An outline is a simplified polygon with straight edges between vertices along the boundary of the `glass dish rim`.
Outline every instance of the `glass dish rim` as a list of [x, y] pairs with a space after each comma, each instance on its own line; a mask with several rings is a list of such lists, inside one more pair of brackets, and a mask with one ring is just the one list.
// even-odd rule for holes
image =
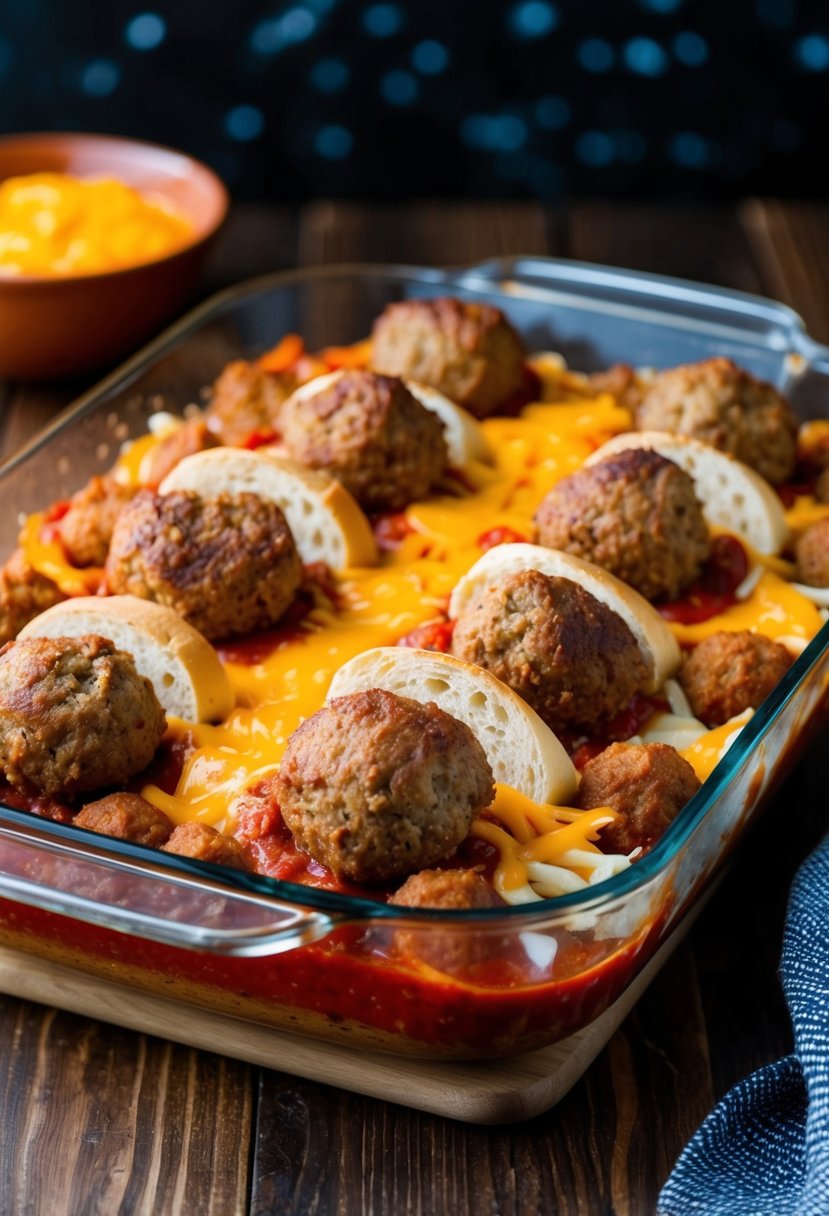
[[[376, 920], [497, 926], [505, 921], [531, 923], [581, 914], [619, 901], [659, 880], [705, 818], [751, 751], [778, 717], [829, 647], [829, 625], [826, 621], [770, 695], [747, 722], [723, 758], [652, 849], [629, 868], [585, 890], [525, 904], [493, 908], [456, 910], [396, 907], [383, 902], [305, 886], [181, 857], [36, 816], [37, 829], [65, 842], [95, 842], [99, 852], [133, 862], [151, 861], [155, 870], [222, 881], [230, 893], [270, 896], [280, 902], [333, 915], [332, 930], [348, 924]], [[577, 282], [579, 277], [646, 285], [656, 289], [728, 303], [734, 312], [758, 310], [787, 324], [799, 352], [826, 357], [827, 351], [808, 335], [803, 320], [792, 308], [762, 296], [661, 275], [563, 259], [532, 255], [441, 268], [381, 263], [346, 263], [275, 272], [249, 279], [218, 291], [192, 309], [84, 393], [0, 467], [0, 492], [4, 477], [81, 418], [95, 410], [111, 391], [127, 389], [132, 378], [146, 371], [178, 343], [190, 337], [228, 306], [266, 291], [327, 279], [370, 278], [416, 283], [490, 294], [500, 288], [506, 302], [521, 295], [520, 265], [561, 269]], [[12, 825], [21, 842], [32, 814], [0, 803], [0, 823]], [[509, 294], [502, 290], [505, 278], [513, 280]], [[532, 293], [545, 290], [532, 283]]]

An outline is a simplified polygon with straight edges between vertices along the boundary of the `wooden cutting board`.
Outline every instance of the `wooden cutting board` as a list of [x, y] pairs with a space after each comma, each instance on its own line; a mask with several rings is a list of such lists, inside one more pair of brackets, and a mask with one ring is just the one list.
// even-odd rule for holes
[[470, 1123], [499, 1124], [525, 1120], [546, 1111], [562, 1099], [602, 1049], [699, 914], [706, 899], [699, 901], [621, 997], [598, 1019], [582, 1031], [552, 1046], [505, 1060], [474, 1063], [433, 1062], [360, 1051], [272, 1029], [140, 992], [8, 949], [0, 949], [0, 991], [104, 1021], [406, 1106]]

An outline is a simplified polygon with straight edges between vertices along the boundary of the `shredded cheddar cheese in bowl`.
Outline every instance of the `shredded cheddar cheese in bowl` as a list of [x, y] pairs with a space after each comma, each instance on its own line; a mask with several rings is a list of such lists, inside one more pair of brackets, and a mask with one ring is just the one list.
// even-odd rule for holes
[[193, 234], [191, 222], [160, 195], [143, 194], [114, 177], [81, 178], [62, 173], [44, 172], [10, 178], [0, 184], [0, 274], [12, 276], [29, 275], [65, 276], [101, 273], [153, 261], [185, 245]]

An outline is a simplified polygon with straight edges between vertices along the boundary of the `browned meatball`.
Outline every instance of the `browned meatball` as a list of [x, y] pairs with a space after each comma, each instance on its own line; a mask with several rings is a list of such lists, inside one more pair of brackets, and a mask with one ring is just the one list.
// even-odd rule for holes
[[[421, 930], [416, 928], [398, 929], [394, 933], [393, 948], [398, 955], [409, 956], [441, 971], [456, 974], [491, 958], [505, 949], [504, 932], [487, 934], [479, 924], [452, 928], [432, 924]], [[411, 875], [389, 899], [391, 906], [453, 910], [477, 909], [504, 906], [504, 902], [489, 883], [477, 872], [469, 869], [451, 870], [423, 870]]]
[[571, 580], [527, 570], [508, 577], [487, 589], [457, 620], [453, 634], [452, 652], [462, 659], [484, 667], [522, 696], [554, 730], [590, 726], [617, 713], [648, 680], [642, 653], [630, 629], [619, 616]]
[[709, 532], [690, 476], [675, 464], [649, 449], [628, 449], [560, 480], [543, 500], [536, 515], [539, 542], [551, 548], [563, 550], [601, 566], [650, 599], [676, 598], [684, 587], [694, 581], [710, 550]]
[[36, 572], [28, 563], [21, 549], [17, 549], [0, 570], [0, 645], [14, 638], [28, 622], [51, 606], [63, 601], [66, 597], [52, 580]]
[[116, 792], [85, 805], [74, 820], [76, 826], [132, 842], [159, 848], [167, 841], [173, 831], [173, 823], [164, 813], [138, 794], [129, 792]]
[[241, 360], [228, 363], [212, 387], [211, 401], [204, 412], [208, 427], [224, 444], [240, 444], [254, 432], [278, 430], [278, 420], [282, 404], [297, 386], [297, 379], [291, 372], [271, 373], [263, 371], [257, 363]]
[[402, 885], [389, 899], [390, 905], [418, 908], [437, 908], [457, 910], [501, 906], [503, 902], [494, 889], [479, 873], [470, 869], [458, 869], [438, 870], [421, 870], [410, 875]]
[[0, 767], [11, 785], [65, 798], [111, 785], [121, 785], [150, 762], [167, 724], [150, 681], [138, 674], [132, 656], [115, 648], [111, 641], [91, 635], [72, 638], [34, 638], [9, 642], [0, 652]]
[[69, 509], [60, 521], [58, 528], [59, 535], [70, 562], [78, 567], [103, 566], [106, 560], [115, 522], [122, 509], [132, 498], [136, 492], [134, 487], [123, 485], [110, 476], [94, 476], [83, 489], [72, 496]]
[[118, 594], [130, 594], [168, 605], [208, 638], [219, 638], [264, 628], [277, 622], [292, 601], [301, 583], [302, 567], [291, 533], [279, 507], [250, 493], [222, 494], [207, 499], [187, 490], [161, 495], [144, 489], [122, 512], [115, 527], [106, 568], [109, 591]]
[[236, 840], [199, 821], [189, 821], [177, 826], [163, 847], [163, 851], [241, 870], [251, 870], [252, 866], [245, 848]]
[[302, 724], [289, 739], [276, 787], [283, 817], [299, 845], [339, 876], [366, 883], [389, 882], [450, 856], [467, 834], [475, 816], [491, 802], [493, 791], [492, 772], [482, 748], [468, 727], [430, 703], [424, 704], [384, 691], [374, 689], [337, 698]]
[[292, 397], [285, 405], [281, 416], [282, 438], [289, 455], [305, 466], [328, 471], [339, 480], [367, 510], [400, 510], [409, 503], [425, 496], [446, 467], [448, 456], [442, 425], [437, 416], [418, 402], [399, 379], [363, 370], [350, 370], [315, 395]]
[[448, 298], [406, 300], [389, 305], [374, 324], [372, 342], [372, 366], [378, 371], [431, 385], [478, 417], [486, 417], [506, 405], [523, 388], [525, 353], [521, 339], [500, 310], [488, 305]]
[[710, 728], [720, 725], [747, 709], [758, 707], [791, 666], [792, 657], [783, 645], [762, 635], [747, 631], [723, 632], [712, 635], [700, 642], [684, 659], [679, 678], [696, 717]]
[[806, 528], [798, 538], [795, 545], [795, 555], [797, 567], [797, 577], [800, 582], [813, 587], [829, 587], [829, 517], [825, 517]]
[[590, 391], [596, 394], [607, 393], [613, 396], [619, 404], [632, 411], [635, 410], [641, 398], [641, 385], [634, 369], [629, 364], [615, 364], [609, 369], [591, 374], [588, 378]]
[[146, 455], [140, 464], [140, 478], [143, 484], [150, 488], [157, 488], [164, 479], [180, 461], [186, 457], [219, 445], [219, 440], [207, 426], [205, 419], [200, 416], [185, 421], [158, 442]]
[[701, 785], [692, 767], [673, 747], [661, 743], [639, 744], [613, 743], [585, 766], [579, 787], [578, 804], [582, 809], [608, 806], [623, 817], [601, 830], [599, 846], [604, 852], [627, 853], [638, 847], [649, 850]]
[[644, 391], [636, 413], [636, 424], [639, 430], [664, 430], [695, 437], [733, 456], [754, 468], [769, 481], [776, 484], [787, 480], [795, 469], [797, 428], [795, 417], [787, 401], [772, 385], [758, 380], [726, 358], [720, 357], [674, 368], [658, 374]]

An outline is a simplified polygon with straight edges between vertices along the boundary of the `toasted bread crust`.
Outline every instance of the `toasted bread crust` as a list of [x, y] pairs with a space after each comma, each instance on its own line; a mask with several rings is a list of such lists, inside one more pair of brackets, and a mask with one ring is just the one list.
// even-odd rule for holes
[[138, 671], [152, 682], [161, 703], [167, 712], [189, 721], [216, 721], [227, 717], [234, 705], [234, 696], [227, 675], [213, 647], [172, 609], [130, 596], [80, 597], [64, 601], [36, 617], [20, 632], [22, 637], [76, 636], [91, 633], [107, 636], [120, 648], [134, 655]]

